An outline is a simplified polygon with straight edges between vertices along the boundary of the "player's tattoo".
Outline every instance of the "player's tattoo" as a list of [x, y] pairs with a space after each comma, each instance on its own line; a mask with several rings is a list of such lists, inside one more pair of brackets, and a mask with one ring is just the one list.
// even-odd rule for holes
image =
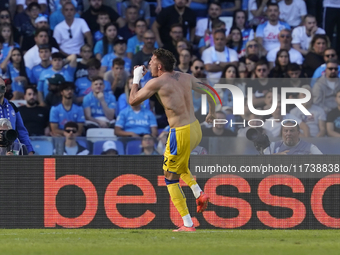
[[180, 74], [181, 73], [176, 72], [178, 73], [176, 73], [172, 75], [171, 74], [171, 78], [176, 79], [178, 81]]

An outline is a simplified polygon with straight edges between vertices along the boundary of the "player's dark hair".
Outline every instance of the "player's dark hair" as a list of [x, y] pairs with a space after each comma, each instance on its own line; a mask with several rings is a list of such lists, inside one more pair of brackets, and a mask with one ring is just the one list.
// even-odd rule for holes
[[169, 51], [162, 48], [160, 48], [153, 51], [153, 55], [156, 56], [158, 61], [160, 61], [164, 70], [168, 72], [172, 72], [173, 70], [174, 65], [176, 64], [176, 60], [173, 54]]

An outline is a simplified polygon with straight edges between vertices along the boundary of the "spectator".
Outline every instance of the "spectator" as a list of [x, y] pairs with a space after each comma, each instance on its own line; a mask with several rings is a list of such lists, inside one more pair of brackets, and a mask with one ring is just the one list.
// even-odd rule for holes
[[92, 91], [84, 97], [83, 104], [85, 115], [85, 120], [86, 120], [85, 124], [87, 128], [94, 128], [98, 127], [105, 128], [113, 128], [115, 122], [114, 118], [115, 116], [116, 102], [116, 98], [112, 94], [104, 93], [104, 81], [101, 77], [97, 76], [92, 79], [92, 86], [91, 84]]
[[31, 71], [31, 75], [30, 79], [32, 85], [33, 84], [37, 85], [41, 72], [48, 69], [52, 67], [50, 57], [51, 59], [51, 49], [50, 45], [46, 44], [41, 44], [43, 45], [39, 45], [39, 58], [41, 59], [41, 63], [37, 65], [34, 66]]
[[192, 64], [190, 68], [193, 76], [197, 78], [206, 78], [206, 76], [204, 70], [204, 64], [202, 60], [198, 59], [196, 59]]
[[268, 147], [264, 150], [264, 154], [267, 155], [277, 154], [278, 155], [302, 155], [311, 154], [322, 154], [322, 152], [314, 145], [308, 142], [304, 141], [300, 139], [300, 127], [293, 122], [286, 120], [285, 125], [281, 129], [281, 134], [282, 140], [270, 143], [270, 147]]
[[64, 136], [64, 128], [66, 123], [70, 121], [76, 122], [78, 125], [77, 135], [81, 135], [83, 130], [84, 121], [85, 121], [84, 115], [84, 111], [82, 107], [72, 103], [73, 96], [75, 87], [72, 83], [64, 83], [60, 88], [62, 98], [62, 102], [58, 105], [51, 108], [50, 112], [50, 116], [51, 136]]
[[9, 51], [8, 55], [5, 60], [1, 63], [0, 67], [3, 73], [7, 73], [8, 77], [12, 80], [12, 87], [13, 95], [14, 95], [12, 99], [13, 100], [23, 99], [24, 93], [24, 89], [30, 82], [29, 77], [31, 76], [31, 72], [25, 65], [23, 58], [22, 53], [19, 48], [14, 48]]
[[164, 49], [166, 49], [173, 53], [177, 61], [178, 61], [179, 57], [179, 53], [178, 53], [176, 48], [177, 42], [183, 39], [183, 29], [181, 24], [173, 24], [170, 29], [170, 40], [166, 41], [164, 41]]
[[315, 34], [325, 34], [325, 31], [317, 26], [316, 18], [313, 16], [309, 14], [307, 14], [304, 19], [304, 24], [295, 28], [292, 33], [292, 42], [293, 48], [297, 50], [303, 55], [307, 55], [310, 42]]
[[[235, 137], [236, 135], [236, 133], [235, 133], [229, 129], [227, 129], [225, 128], [225, 124], [215, 124], [215, 126], [211, 128], [202, 128], [202, 132], [203, 136], [208, 137]], [[226, 115], [225, 113], [221, 111], [218, 111], [215, 113], [216, 119], [226, 119]]]
[[325, 50], [330, 47], [330, 43], [328, 38], [326, 35], [322, 35], [316, 34], [311, 40], [307, 55], [306, 54], [305, 59], [303, 64], [303, 68], [305, 71], [308, 77], [312, 77], [313, 74], [317, 68], [321, 65], [325, 63], [323, 58]]
[[185, 73], [191, 74], [190, 66], [191, 58], [191, 52], [189, 50], [185, 49], [183, 49], [180, 54], [179, 59], [179, 63], [174, 69], [175, 71], [179, 71]]
[[334, 93], [340, 89], [340, 80], [338, 76], [338, 64], [336, 60], [332, 59], [327, 61], [325, 75], [318, 79], [313, 88], [313, 103], [319, 106], [327, 113], [332, 109], [337, 107], [337, 103], [335, 99], [336, 94]]
[[13, 37], [15, 42], [20, 42], [20, 35], [21, 37], [19, 30], [13, 25], [13, 21], [11, 17], [10, 11], [7, 9], [2, 9], [0, 6], [0, 28], [3, 24], [7, 23], [10, 24], [13, 32]]
[[[313, 96], [308, 102], [303, 104], [303, 106], [312, 114], [310, 115], [306, 115], [302, 113], [300, 109], [296, 107], [290, 111], [290, 113], [303, 121], [308, 126], [311, 138], [312, 137], [324, 137], [326, 133], [326, 115], [323, 109], [313, 103]], [[312, 94], [311, 87], [308, 85], [304, 85], [303, 88], [308, 89]], [[299, 93], [298, 98], [305, 98], [306, 95], [303, 93]]]
[[[247, 18], [246, 11], [242, 10], [237, 10], [234, 12], [233, 23], [232, 27], [236, 27], [240, 29], [242, 34], [242, 40], [243, 42], [242, 49], [245, 49], [246, 47], [247, 42], [253, 39], [254, 39], [254, 31], [253, 29], [246, 26]], [[230, 32], [231, 34], [231, 29]]]
[[43, 101], [46, 97], [48, 93], [48, 81], [47, 79], [52, 77], [55, 74], [60, 74], [64, 77], [66, 81], [73, 82], [73, 79], [77, 61], [76, 60], [76, 55], [69, 55], [66, 59], [66, 63], [70, 63], [68, 65], [63, 67], [63, 57], [61, 53], [53, 53], [51, 57], [52, 57], [52, 68], [43, 71], [40, 75], [37, 88], [38, 90], [38, 94], [39, 104], [44, 105]]
[[28, 6], [32, 3], [38, 3], [40, 8], [41, 8], [41, 12], [45, 12], [47, 7], [47, 3], [46, 0], [16, 0], [16, 11], [17, 13], [21, 13], [24, 11], [22, 10], [27, 10]]
[[275, 64], [274, 68], [270, 71], [269, 77], [272, 78], [285, 78], [288, 76], [287, 73], [287, 67], [290, 63], [289, 54], [287, 50], [285, 49], [280, 49], [277, 53], [276, 55]]
[[210, 47], [203, 51], [202, 58], [205, 64], [205, 68], [208, 72], [207, 73], [207, 78], [213, 83], [219, 80], [222, 74], [222, 70], [224, 69], [226, 65], [230, 63], [234, 63], [238, 62], [238, 57], [236, 51], [225, 46], [226, 44], [226, 38], [224, 30], [217, 30], [214, 34], [214, 46]]
[[146, 134], [152, 134], [153, 137], [157, 137], [157, 123], [156, 119], [154, 115], [150, 110], [142, 108], [141, 105], [135, 106], [129, 106], [122, 111], [121, 111], [117, 118], [115, 126], [115, 135], [122, 137], [140, 137]]
[[147, 25], [146, 21], [142, 19], [138, 19], [135, 23], [135, 31], [136, 35], [128, 39], [127, 44], [127, 55], [131, 60], [135, 54], [142, 50], [144, 44], [143, 37], [143, 36], [147, 29]]
[[18, 137], [21, 143], [23, 143], [26, 147], [29, 155], [35, 154], [32, 146], [30, 142], [29, 135], [23, 123], [23, 121], [20, 113], [15, 105], [11, 102], [4, 98], [5, 93], [7, 88], [6, 87], [5, 82], [1, 77], [0, 80], [0, 118], [4, 118], [8, 119], [11, 123], [13, 129], [17, 131]]
[[248, 41], [246, 45], [245, 52], [245, 57], [246, 57], [252, 54], [256, 55], [259, 59], [264, 58], [262, 59], [266, 58], [267, 52], [263, 47], [257, 40], [258, 39], [255, 39]]
[[90, 153], [88, 149], [80, 145], [76, 140], [76, 139], [78, 135], [78, 125], [76, 122], [70, 121], [64, 125], [64, 130], [63, 134], [65, 138], [64, 149], [63, 155], [89, 155]]
[[35, 30], [34, 34], [28, 36], [24, 36], [23, 38], [23, 42], [21, 48], [24, 53], [24, 54], [31, 48], [36, 44], [35, 41], [35, 32], [41, 29], [46, 29], [48, 32], [49, 41], [51, 46], [59, 50], [59, 46], [54, 37], [53, 36], [53, 31], [51, 30], [47, 21], [47, 16], [45, 15], [39, 14], [38, 18], [35, 21], [35, 25], [34, 23], [35, 29]]
[[61, 74], [54, 74], [52, 77], [47, 79], [48, 81], [48, 93], [43, 103], [44, 104], [40, 103], [40, 105], [47, 107], [48, 110], [50, 110], [52, 106], [56, 106], [60, 104], [62, 101], [62, 97], [60, 93], [60, 88], [64, 86], [66, 82], [64, 78]]
[[16, 27], [20, 32], [21, 36], [29, 36], [34, 34], [35, 30], [34, 24], [36, 19], [41, 11], [41, 8], [38, 3], [34, 2], [33, 2], [28, 5], [28, 6], [24, 12], [17, 14], [14, 18], [14, 24]]
[[[36, 44], [25, 53], [24, 57], [26, 68], [27, 66], [30, 70], [31, 69], [35, 66], [41, 63], [41, 59], [39, 56], [39, 46], [49, 44], [49, 40], [48, 31], [47, 29], [37, 29], [34, 39]], [[52, 47], [52, 53], [58, 52], [58, 50], [57, 49]]]
[[247, 56], [245, 60], [245, 64], [247, 69], [248, 75], [247, 79], [248, 78], [255, 78], [255, 68], [256, 64], [259, 60], [258, 56], [254, 54], [251, 54]]
[[[335, 1], [323, 0], [323, 5], [324, 9], [323, 16], [323, 27], [326, 32], [326, 34], [328, 37], [330, 42], [333, 42], [333, 40], [335, 25], [340, 28], [340, 16], [339, 18], [340, 3], [337, 1]], [[334, 45], [339, 46], [340, 44], [340, 36], [338, 35], [336, 37], [336, 44]], [[335, 48], [337, 49], [337, 53], [339, 54], [339, 48]]]
[[11, 25], [7, 23], [3, 24], [2, 24], [0, 28], [1, 33], [0, 33], [4, 40], [2, 51], [2, 56], [0, 59], [2, 63], [5, 60], [9, 53], [11, 49], [20, 47], [13, 39], [13, 34], [11, 29]]
[[327, 115], [326, 125], [327, 129], [327, 135], [330, 137], [340, 137], [340, 90], [337, 90], [335, 93], [336, 108], [335, 106]]
[[129, 6], [126, 10], [126, 14], [125, 12], [126, 18], [125, 17], [126, 23], [127, 24], [123, 27], [119, 29], [119, 34], [126, 40], [127, 40], [135, 35], [135, 28], [136, 22], [138, 19], [138, 10], [136, 6]]
[[103, 145], [103, 150], [101, 154], [101, 155], [110, 156], [114, 156], [119, 155], [116, 144], [114, 141], [106, 141]]
[[[99, 60], [95, 58], [91, 58], [87, 63], [87, 67], [88, 75], [81, 78], [78, 78], [75, 83], [76, 89], [76, 103], [81, 104], [83, 103], [83, 100], [85, 96], [89, 94], [92, 90], [91, 86], [94, 78], [98, 77], [100, 73], [100, 70], [101, 64]], [[111, 88], [111, 84], [107, 81], [105, 79], [104, 84], [104, 93], [107, 94], [112, 94]]]
[[[149, 61], [152, 56], [152, 52], [156, 49], [155, 45], [156, 39], [154, 34], [151, 30], [147, 30], [144, 34], [142, 39], [143, 41], [143, 45], [141, 50], [135, 54], [133, 56], [131, 66], [131, 72], [133, 71], [133, 67], [137, 65], [141, 65], [148, 66]], [[131, 40], [132, 38], [128, 39]], [[128, 44], [129, 46], [129, 41]]]
[[225, 30], [227, 35], [226, 26], [226, 25], [222, 20], [218, 19], [215, 19], [212, 23], [212, 33], [208, 34], [201, 38], [198, 44], [199, 52], [201, 54], [202, 54], [204, 50], [212, 46], [214, 46], [214, 41], [213, 36], [215, 31], [220, 30]]
[[[59, 8], [53, 12], [51, 14], [49, 19], [50, 23], [50, 26], [52, 30], [54, 30], [56, 26], [60, 23], [65, 20], [65, 19], [64, 15], [62, 11], [63, 6], [67, 3], [71, 3], [73, 4], [71, 0], [60, 0], [60, 2], [59, 2], [61, 6], [60, 7], [62, 8]], [[80, 15], [77, 13], [75, 13], [75, 17], [78, 18], [80, 18]]]
[[146, 20], [147, 26], [151, 25], [150, 24], [150, 6], [148, 2], [143, 0], [130, 0], [122, 2], [121, 7], [121, 13], [124, 19], [126, 19], [125, 12], [126, 14], [126, 10], [130, 7], [128, 6], [134, 6], [137, 8], [138, 18]]
[[231, 1], [223, 1], [221, 2], [222, 10], [222, 15], [224, 16], [228, 16], [232, 17], [234, 12], [239, 9], [241, 8], [241, 0], [235, 0]]
[[[116, 110], [116, 116], [118, 116], [121, 111], [128, 107], [129, 104], [128, 101], [130, 93], [133, 83], [133, 77], [131, 76], [129, 76], [126, 83], [124, 90], [124, 93], [121, 94], [118, 99], [118, 102]], [[142, 108], [149, 109], [150, 109], [149, 100], [149, 98], [141, 103]]]
[[307, 10], [305, 2], [302, 0], [283, 0], [278, 3], [280, 11], [280, 19], [285, 22], [289, 24], [292, 28], [302, 25], [305, 15], [307, 15]]
[[[176, 47], [176, 54], [178, 57], [178, 59], [176, 59], [177, 63], [179, 61], [179, 56], [181, 51], [184, 49], [190, 50], [192, 53], [192, 48], [190, 42], [188, 41], [184, 38], [183, 38], [178, 41], [177, 40]], [[196, 57], [197, 56], [192, 56], [191, 60], [194, 60]]]
[[271, 66], [273, 66], [277, 53], [280, 49], [284, 49], [288, 51], [289, 52], [289, 56], [290, 62], [299, 64], [300, 66], [303, 62], [303, 57], [300, 52], [291, 47], [291, 42], [292, 40], [291, 35], [291, 31], [287, 29], [282, 29], [279, 34], [279, 38], [280, 46], [275, 48], [274, 48], [268, 52], [267, 56], [267, 60], [269, 61]]
[[206, 36], [211, 36], [209, 35], [213, 32], [212, 29], [212, 25], [215, 20], [219, 20], [220, 15], [221, 17], [222, 10], [220, 2], [215, 0], [216, 1], [211, 1], [209, 2], [208, 13], [208, 17], [206, 18], [202, 18], [197, 21], [196, 29], [195, 33], [196, 37], [200, 39]]
[[[236, 79], [240, 78], [239, 75], [237, 67], [233, 66], [235, 65], [228, 64], [224, 69], [222, 73], [222, 75], [220, 83], [225, 84], [232, 84], [238, 87], [242, 90], [243, 93], [245, 93], [245, 87], [240, 84], [236, 84], [237, 80]], [[221, 96], [220, 96], [222, 99], [222, 107], [228, 106], [229, 107], [233, 107], [233, 97], [229, 89], [223, 89], [223, 92]]]
[[125, 71], [129, 73], [131, 68], [132, 68], [131, 63], [131, 59], [126, 56], [126, 48], [127, 50], [126, 44], [126, 40], [122, 39], [117, 39], [114, 43], [114, 49], [113, 47], [114, 52], [108, 54], [103, 57], [101, 61], [101, 69], [102, 73], [104, 73], [108, 71], [112, 68], [112, 62], [115, 58], [119, 58], [124, 59], [125, 63], [124, 67]]
[[87, 44], [84, 44], [81, 48], [80, 52], [81, 60], [82, 61], [77, 62], [77, 66], [75, 72], [74, 80], [84, 77], [88, 75], [88, 70], [87, 72], [88, 67], [87, 65], [92, 56], [92, 52], [91, 48], [92, 47]]
[[107, 24], [111, 23], [111, 21], [108, 13], [106, 12], [99, 12], [98, 14], [97, 21], [98, 25], [99, 23], [99, 30], [93, 33], [94, 46], [98, 41], [99, 41], [103, 39], [104, 35], [104, 28]]
[[269, 20], [261, 24], [257, 27], [256, 34], [257, 39], [260, 44], [264, 46], [264, 48], [268, 51], [279, 47], [280, 43], [278, 39], [278, 36], [281, 30], [285, 28], [290, 30], [290, 26], [286, 23], [281, 21], [279, 21], [279, 13], [280, 15], [279, 6], [275, 3], [268, 3], [268, 7], [267, 8], [266, 13], [269, 19]]
[[93, 44], [92, 35], [89, 28], [84, 20], [80, 18], [75, 18], [76, 10], [72, 3], [69, 2], [64, 5], [62, 10], [65, 20], [60, 23], [55, 27], [53, 36], [54, 36], [60, 47], [60, 51], [66, 56], [73, 54], [79, 54], [81, 46], [84, 44], [84, 38], [86, 38], [86, 41], [92, 48]]
[[266, 13], [267, 7], [267, 3], [271, 0], [249, 0], [248, 5], [248, 17], [251, 26], [257, 26], [267, 20]]
[[144, 134], [143, 136], [141, 145], [142, 151], [140, 154], [141, 155], [159, 155], [155, 148], [155, 138], [150, 134]]
[[191, 42], [195, 41], [194, 40], [196, 23], [196, 15], [190, 8], [186, 7], [187, 0], [175, 0], [175, 4], [164, 9], [160, 12], [152, 26], [152, 29], [156, 36], [156, 39], [159, 47], [162, 48], [165, 42], [171, 42], [170, 33], [172, 25], [178, 23], [182, 25], [183, 37], [187, 37], [187, 31], [189, 31], [189, 37]]
[[28, 132], [29, 136], [46, 136], [50, 134], [49, 125], [49, 112], [46, 107], [42, 107], [38, 105], [37, 96], [37, 89], [33, 87], [27, 87], [25, 90], [25, 97], [26, 105], [20, 106], [18, 109], [22, 117], [23, 122]]
[[120, 24], [119, 25], [119, 27], [123, 27], [125, 24], [125, 22], [123, 18], [119, 16], [117, 12], [110, 7], [105, 5], [103, 5], [103, 1], [101, 0], [89, 0], [90, 6], [88, 10], [83, 13], [81, 17], [86, 21], [92, 33], [94, 33], [100, 29], [99, 25], [97, 22], [98, 14], [101, 12], [106, 12], [109, 14], [111, 22]]
[[232, 49], [236, 51], [238, 54], [239, 59], [241, 57], [245, 54], [245, 48], [243, 48], [243, 43], [242, 34], [241, 30], [237, 27], [232, 27], [230, 31], [230, 36], [229, 34], [230, 39], [227, 43], [227, 46]]
[[108, 54], [113, 52], [113, 45], [115, 41], [121, 38], [118, 34], [118, 25], [113, 23], [108, 23], [104, 28], [104, 35], [103, 39], [97, 42], [94, 48], [94, 53], [97, 59], [101, 60], [104, 55]]
[[[324, 59], [325, 63], [318, 67], [315, 71], [312, 77], [313, 78], [311, 82], [311, 86], [313, 87], [317, 79], [324, 75], [325, 73], [326, 68], [326, 64], [325, 64], [328, 60], [333, 59], [337, 61], [338, 59], [338, 57], [335, 49], [331, 48], [327, 48], [324, 52]], [[338, 75], [340, 78], [340, 66], [338, 66], [339, 70]]]
[[113, 60], [113, 61], [111, 70], [105, 73], [104, 76], [104, 80], [108, 81], [111, 85], [111, 89], [116, 98], [120, 98], [119, 97], [124, 91], [124, 87], [126, 83], [128, 76], [128, 75], [124, 70], [125, 61], [121, 58], [117, 58]]

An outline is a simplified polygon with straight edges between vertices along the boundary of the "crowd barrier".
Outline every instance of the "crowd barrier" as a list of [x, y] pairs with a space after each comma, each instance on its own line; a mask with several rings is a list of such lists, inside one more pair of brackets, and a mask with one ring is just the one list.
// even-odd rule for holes
[[[0, 175], [0, 228], [136, 228], [171, 229], [182, 224], [182, 219], [172, 204], [164, 180], [162, 167], [163, 163], [162, 156], [120, 156], [114, 157], [96, 156], [58, 156], [54, 157], [30, 156], [12, 157], [0, 157], [1, 170]], [[197, 214], [195, 200], [189, 187], [182, 183], [183, 188], [195, 226], [202, 229], [209, 229], [213, 228], [226, 229], [240, 228], [245, 229], [289, 229], [317, 229], [340, 228], [340, 187], [339, 156], [290, 156], [192, 156], [189, 166], [199, 184], [211, 198], [208, 209], [202, 214]]]

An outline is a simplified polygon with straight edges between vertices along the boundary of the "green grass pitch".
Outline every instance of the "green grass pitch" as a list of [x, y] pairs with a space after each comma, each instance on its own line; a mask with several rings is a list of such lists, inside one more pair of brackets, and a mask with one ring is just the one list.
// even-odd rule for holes
[[270, 254], [297, 254], [301, 255], [322, 254], [340, 254], [340, 231], [336, 230], [199, 230], [189, 233], [174, 233], [169, 230], [158, 230], [88, 229], [0, 229], [0, 255], [10, 254], [21, 255], [37, 254], [50, 255], [56, 254], [65, 255], [78, 255], [96, 254], [100, 255], [113, 254], [133, 254], [140, 255], [167, 254], [171, 255], [190, 254], [198, 255], [203, 254], [230, 254], [234, 255], [243, 254], [259, 254], [263, 255]]

